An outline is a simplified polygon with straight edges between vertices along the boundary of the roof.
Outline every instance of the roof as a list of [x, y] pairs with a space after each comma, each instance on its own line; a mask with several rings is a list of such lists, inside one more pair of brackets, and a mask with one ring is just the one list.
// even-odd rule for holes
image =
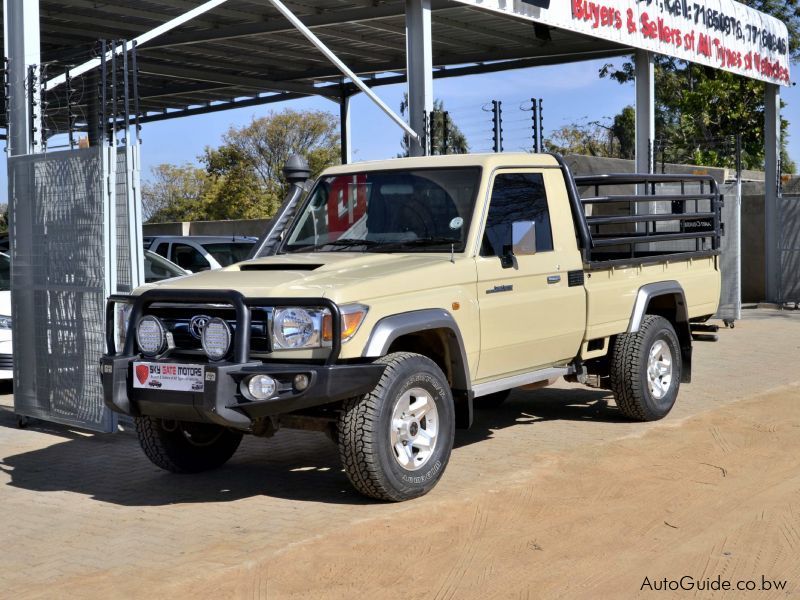
[[[342, 94], [356, 91], [352, 84], [341, 87], [341, 73], [296, 30], [272, 5], [262, 0], [227, 0], [223, 4], [138, 48], [140, 111], [144, 122], [317, 95], [339, 99]], [[446, 77], [524, 67], [548, 65], [628, 54], [637, 44], [620, 22], [600, 33], [603, 22], [591, 20], [598, 3], [539, 0], [431, 0], [434, 77]], [[285, 4], [352, 69], [374, 86], [405, 81], [406, 63], [406, 0], [285, 0]], [[42, 58], [47, 64], [47, 79], [98, 55], [98, 40], [131, 40], [201, 5], [200, 0], [39, 0]], [[776, 40], [785, 34], [784, 24], [731, 0], [718, 0], [747, 27], [756, 22], [758, 31], [778, 32]], [[70, 98], [79, 124], [84, 123], [97, 90], [95, 71], [73, 82]], [[48, 96], [48, 128], [64, 130], [67, 112], [63, 85]], [[615, 7], [636, 6], [635, 11], [673, 12], [676, 3], [657, 3], [641, 8], [637, 0], [616, 0]], [[755, 65], [762, 69], [778, 68], [760, 55]], [[575, 12], [578, 5], [587, 7], [583, 19]], [[0, 126], [5, 124], [6, 110], [0, 110]], [[656, 45], [659, 51], [669, 53], [669, 48]]]
[[[341, 73], [267, 3], [255, 0], [231, 0], [138, 48], [140, 107], [146, 121], [290, 99], [314, 93], [339, 97]], [[450, 0], [431, 0], [435, 76], [440, 77], [528, 66], [543, 65], [616, 55], [630, 51], [625, 46], [545, 26], [533, 27], [531, 23]], [[372, 79], [372, 84], [397, 82], [405, 80], [405, 0], [318, 0], [312, 3], [285, 2], [355, 73]], [[197, 6], [200, 1], [172, 0], [125, 2], [90, 0], [40, 0], [42, 61], [48, 61], [48, 78], [63, 73], [65, 66], [77, 65], [97, 55], [97, 39], [131, 39]], [[77, 114], [87, 114], [88, 103], [95, 92], [94, 74], [73, 82]], [[61, 97], [49, 97], [50, 108], [63, 105], [63, 91]], [[5, 110], [1, 110], [0, 123], [4, 124]]]
[[486, 169], [524, 167], [545, 167], [550, 168], [560, 166], [557, 160], [552, 154], [514, 153], [505, 153], [448, 155], [393, 159], [361, 162], [348, 165], [335, 166], [325, 170], [323, 175], [339, 175], [360, 172], [392, 170], [408, 170], [432, 168], [448, 168], [481, 167]]

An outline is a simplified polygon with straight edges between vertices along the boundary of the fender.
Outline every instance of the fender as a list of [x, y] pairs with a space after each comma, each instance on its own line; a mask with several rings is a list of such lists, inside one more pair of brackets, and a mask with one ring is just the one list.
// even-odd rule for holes
[[451, 359], [454, 399], [456, 403], [456, 425], [460, 428], [467, 428], [471, 426], [473, 418], [473, 396], [467, 356], [461, 332], [454, 318], [446, 309], [424, 309], [388, 316], [379, 320], [373, 329], [361, 355], [366, 358], [376, 358], [386, 355], [393, 342], [404, 335], [439, 329], [448, 330], [447, 342]]
[[691, 383], [692, 340], [687, 308], [687, 304], [684, 291], [679, 282], [672, 280], [645, 284], [638, 291], [629, 323], [627, 333], [637, 333], [640, 329], [642, 320], [647, 313], [650, 302], [655, 298], [666, 296], [671, 296], [675, 297], [676, 312], [675, 317], [675, 326], [681, 346], [682, 363], [683, 363], [682, 383]]
[[647, 284], [641, 287], [638, 292], [627, 331], [627, 333], [634, 333], [639, 331], [643, 319], [651, 299], [661, 296], [672, 295], [678, 295], [676, 320], [680, 323], [688, 323], [687, 305], [683, 288], [676, 280], [665, 281]]
[[362, 356], [368, 358], [376, 358], [386, 355], [393, 342], [400, 337], [408, 334], [437, 329], [447, 329], [451, 334], [448, 340], [452, 357], [455, 363], [453, 375], [455, 388], [462, 390], [471, 390], [471, 384], [465, 347], [458, 325], [453, 317], [446, 309], [425, 309], [388, 316], [379, 320], [373, 329], [363, 351]]

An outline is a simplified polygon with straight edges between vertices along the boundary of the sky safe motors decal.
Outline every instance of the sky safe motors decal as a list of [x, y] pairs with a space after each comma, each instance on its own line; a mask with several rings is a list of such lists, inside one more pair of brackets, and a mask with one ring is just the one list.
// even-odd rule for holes
[[133, 366], [133, 387], [140, 389], [156, 389], [169, 391], [203, 392], [205, 384], [205, 367], [201, 365], [136, 362]]

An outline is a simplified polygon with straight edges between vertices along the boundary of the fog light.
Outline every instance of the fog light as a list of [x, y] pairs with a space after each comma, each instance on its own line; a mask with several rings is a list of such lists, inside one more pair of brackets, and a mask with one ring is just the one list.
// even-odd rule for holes
[[166, 344], [166, 332], [160, 320], [153, 316], [149, 315], [142, 318], [138, 324], [136, 334], [139, 347], [142, 352], [145, 356], [152, 357], [157, 355], [164, 351]]
[[204, 350], [209, 358], [214, 361], [222, 360], [227, 355], [232, 339], [232, 332], [230, 327], [225, 320], [218, 318], [212, 318], [204, 327], [201, 334], [201, 343]]
[[254, 400], [266, 400], [272, 397], [275, 393], [277, 385], [274, 379], [266, 375], [255, 375], [249, 379], [247, 384], [249, 393]]
[[294, 377], [293, 383], [294, 387], [297, 391], [303, 391], [308, 388], [309, 382], [309, 377], [304, 374], [299, 374]]

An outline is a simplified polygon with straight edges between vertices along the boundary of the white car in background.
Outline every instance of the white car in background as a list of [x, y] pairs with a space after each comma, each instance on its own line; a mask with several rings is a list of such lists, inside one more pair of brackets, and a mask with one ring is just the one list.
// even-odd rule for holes
[[11, 327], [12, 323], [11, 314], [11, 305], [10, 284], [11, 280], [10, 259], [8, 255], [4, 253], [0, 253], [0, 379], [4, 380], [13, 378], [12, 347], [12, 336]]
[[153, 251], [184, 269], [194, 273], [222, 268], [246, 260], [257, 241], [256, 238], [240, 236], [157, 236], [144, 238], [146, 249]]

